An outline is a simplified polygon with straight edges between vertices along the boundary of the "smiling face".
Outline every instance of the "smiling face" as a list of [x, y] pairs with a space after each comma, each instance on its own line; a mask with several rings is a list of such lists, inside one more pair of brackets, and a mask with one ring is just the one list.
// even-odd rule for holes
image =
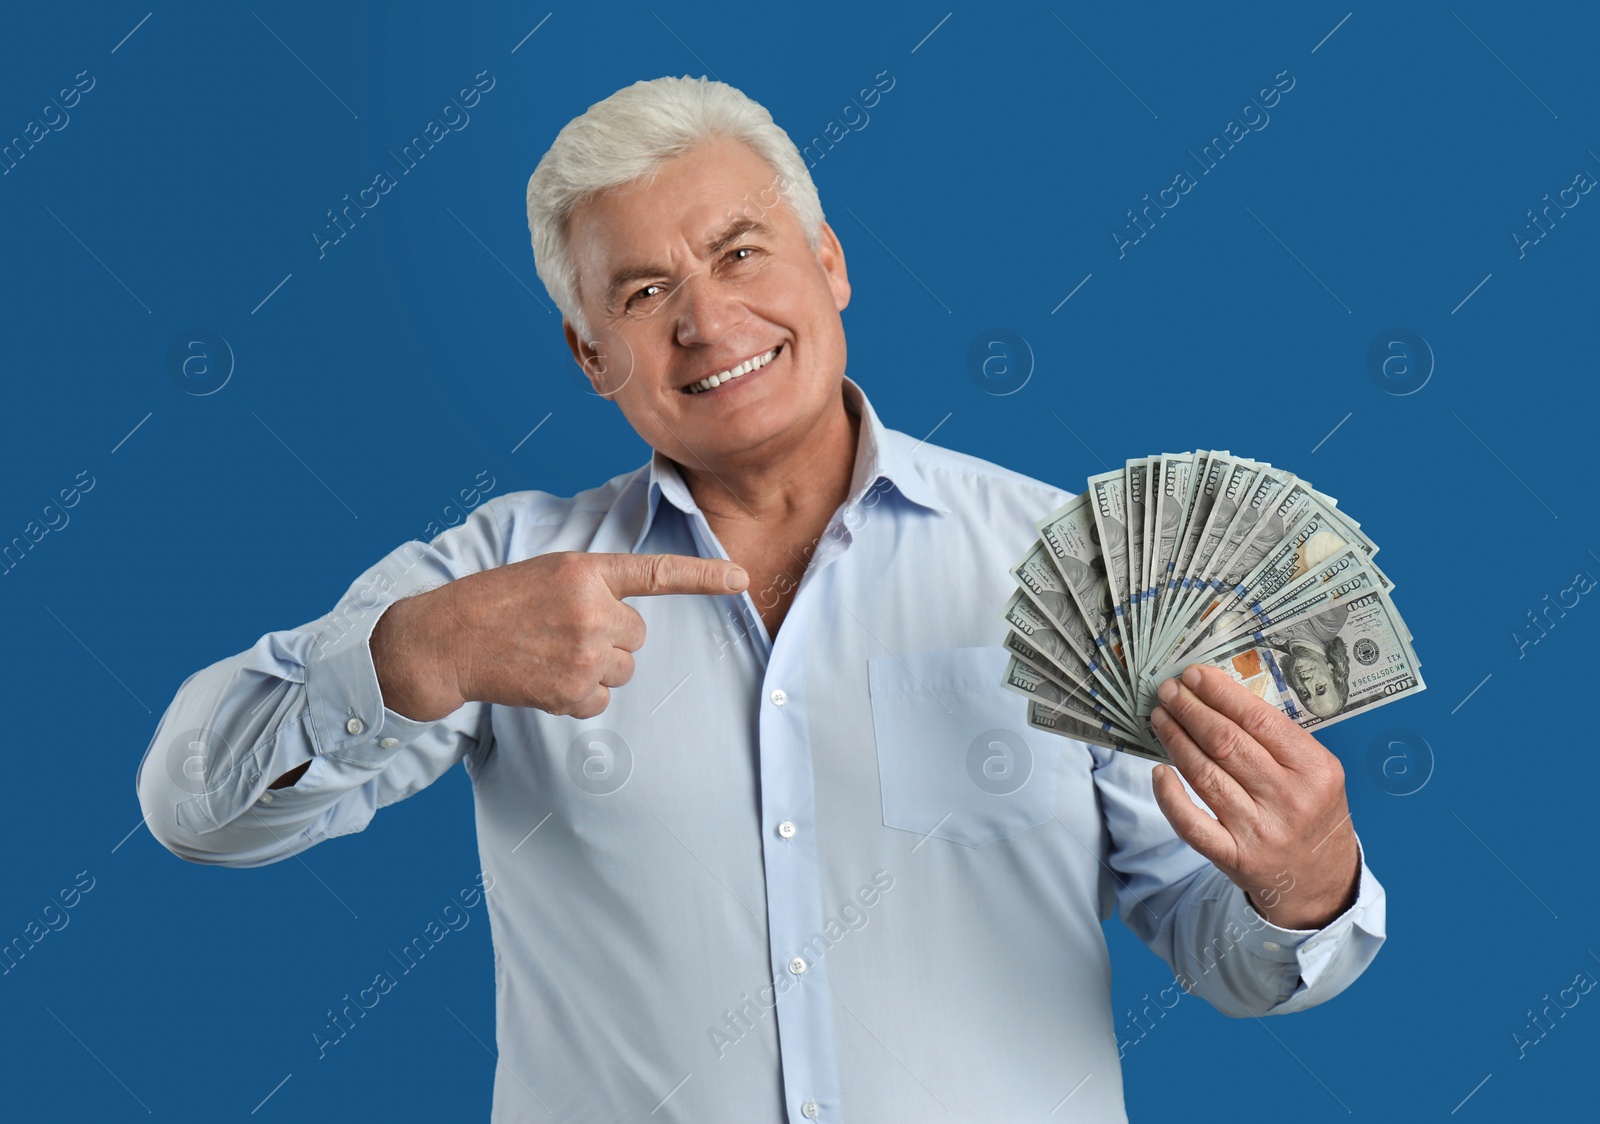
[[579, 277], [579, 297], [595, 338], [581, 341], [569, 321], [564, 325], [569, 346], [598, 393], [614, 399], [633, 428], [654, 448], [682, 464], [719, 471], [803, 453], [807, 440], [843, 419], [842, 382], [847, 353], [840, 313], [851, 295], [842, 250], [831, 228], [823, 224], [818, 251], [811, 251], [799, 221], [775, 187], [776, 175], [761, 157], [741, 142], [718, 136], [664, 163], [654, 178], [644, 177], [595, 196], [574, 211], [567, 230]]

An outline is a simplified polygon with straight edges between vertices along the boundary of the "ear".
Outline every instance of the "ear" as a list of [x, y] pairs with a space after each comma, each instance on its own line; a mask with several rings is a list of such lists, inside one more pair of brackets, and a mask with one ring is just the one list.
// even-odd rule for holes
[[842, 311], [847, 307], [851, 293], [842, 246], [830, 225], [825, 221], [821, 224], [819, 244], [816, 254], [817, 259], [826, 274], [834, 296], [837, 311]]
[[604, 363], [598, 350], [591, 344], [581, 340], [572, 323], [563, 318], [563, 330], [566, 341], [578, 365], [590, 382], [592, 388], [597, 395], [604, 394], [598, 377], [604, 372]]

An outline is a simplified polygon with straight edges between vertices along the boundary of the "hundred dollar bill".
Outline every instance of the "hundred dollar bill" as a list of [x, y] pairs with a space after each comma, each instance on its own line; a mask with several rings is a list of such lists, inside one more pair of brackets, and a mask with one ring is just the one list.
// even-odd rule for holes
[[1060, 676], [1076, 684], [1096, 701], [1123, 713], [1126, 721], [1131, 722], [1131, 708], [1117, 689], [1115, 679], [1104, 666], [1100, 654], [1080, 617], [1070, 613], [1063, 623], [1068, 629], [1057, 628], [1024, 589], [1018, 589], [1007, 602], [1002, 615], [1009, 625], [1008, 636], [1014, 634], [1027, 643], [1060, 672]]
[[[1037, 542], [1011, 570], [1011, 575], [1027, 598], [1052, 626], [1077, 647], [1087, 662], [1103, 649], [1091, 633], [1065, 581], [1050, 560], [1048, 551], [1042, 542]], [[1087, 632], [1088, 644], [1083, 643]]]
[[[1096, 534], [1105, 564], [1106, 575], [1118, 631], [1123, 636], [1127, 635], [1129, 574], [1128, 570], [1126, 484], [1124, 469], [1089, 477], [1086, 493], [1089, 497]], [[1124, 678], [1127, 672], [1124, 660]]]
[[1020, 666], [1027, 671], [1049, 680], [1079, 703], [1100, 720], [1125, 729], [1132, 725], [1130, 721], [1088, 693], [1082, 685], [1064, 673], [1013, 631], [1008, 631], [1005, 647]]
[[[1186, 595], [1174, 608], [1153, 654], [1157, 659], [1171, 648], [1174, 635], [1190, 629], [1210, 598], [1214, 598], [1219, 583], [1230, 574], [1232, 561], [1264, 529], [1263, 522], [1275, 508], [1275, 503], [1297, 482], [1293, 474], [1265, 466], [1256, 476], [1252, 487], [1234, 514], [1229, 526], [1218, 539], [1203, 571], [1197, 574]], [[1153, 661], [1147, 660], [1140, 670], [1148, 668]]]
[[1166, 587], [1159, 600], [1157, 626], [1158, 635], [1197, 546], [1216, 497], [1233, 472], [1234, 460], [1229, 452], [1217, 451], [1209, 454], [1203, 471], [1199, 473], [1194, 498], [1186, 515], [1184, 527], [1178, 546], [1177, 556], [1170, 567], [1166, 580]]
[[1096, 651], [1092, 635], [1080, 616], [1071, 613], [1059, 626], [1048, 618], [1023, 589], [1018, 589], [1007, 602], [1002, 612], [1003, 619], [1025, 638], [1065, 667], [1074, 660], [1088, 669], [1095, 659]]
[[1127, 740], [1112, 734], [1104, 734], [1056, 707], [1037, 700], [1031, 700], [1028, 705], [1028, 722], [1030, 726], [1077, 740], [1118, 750], [1151, 760], [1172, 765], [1171, 760], [1159, 743], [1146, 743]]
[[[1229, 557], [1217, 563], [1214, 576], [1196, 587], [1191, 597], [1169, 620], [1163, 645], [1153, 645], [1141, 671], [1146, 671], [1169, 660], [1185, 643], [1184, 639], [1204, 630], [1209, 619], [1243, 595], [1260, 566], [1312, 509], [1323, 510], [1309, 486], [1290, 477], [1277, 494], [1277, 502], [1253, 518], [1254, 527], [1243, 536]], [[1344, 540], [1331, 535], [1330, 550], [1344, 545]]]
[[1152, 471], [1157, 467], [1157, 458], [1140, 458], [1127, 461], [1125, 466], [1126, 524], [1128, 559], [1127, 617], [1129, 622], [1124, 634], [1125, 650], [1130, 671], [1138, 666], [1138, 646], [1141, 633], [1141, 612], [1139, 594], [1142, 586], [1144, 559], [1144, 544], [1148, 542], [1149, 491]]
[[1217, 613], [1169, 663], [1190, 663], [1243, 637], [1312, 612], [1325, 610], [1335, 601], [1367, 587], [1365, 582], [1350, 584], [1356, 574], [1367, 571], [1380, 587], [1387, 590], [1388, 584], [1375, 563], [1354, 549], [1347, 549], [1333, 558], [1326, 560], [1282, 589], [1273, 597], [1258, 601], [1252, 600], [1240, 607]]
[[[1178, 504], [1186, 504], [1192, 491], [1189, 487], [1190, 469], [1194, 468], [1194, 458], [1164, 453], [1158, 462], [1160, 473], [1150, 486], [1153, 493], [1149, 506], [1149, 546], [1146, 550], [1146, 586], [1138, 592], [1141, 606], [1139, 648], [1134, 665], [1136, 672], [1145, 671], [1156, 651], [1161, 622], [1157, 614], [1157, 574], [1163, 574], [1178, 546], [1178, 533], [1181, 516]], [[1143, 706], [1138, 697], [1145, 689], [1137, 681], [1134, 685], [1134, 704]]]
[[1360, 524], [1339, 508], [1337, 499], [1314, 490], [1315, 498], [1322, 504], [1333, 520], [1343, 526], [1350, 541], [1357, 543], [1362, 550], [1370, 556], [1377, 552], [1378, 546], [1360, 530]]
[[[1163, 600], [1163, 616], [1156, 624], [1152, 647], [1157, 655], [1170, 649], [1176, 640], [1178, 631], [1176, 623], [1199, 583], [1209, 571], [1213, 558], [1266, 465], [1241, 458], [1224, 458], [1223, 472], [1209, 496], [1202, 493], [1199, 498], [1207, 505], [1204, 518], [1196, 521], [1183, 563], [1170, 585], [1169, 596]], [[1151, 664], [1148, 656], [1144, 666]]]
[[[1011, 572], [1026, 597], [1054, 628], [1070, 641], [1080, 640], [1086, 625], [1065, 581], [1049, 558], [1049, 550], [1040, 542], [1034, 545]], [[1131, 711], [1132, 695], [1120, 654], [1120, 642], [1094, 636], [1092, 648], [1080, 654], [1097, 679]]]
[[[1081, 684], [1088, 675], [1081, 670], [1081, 665], [1074, 664], [1076, 670], [1069, 673], [1053, 658], [1037, 647], [1013, 628], [1007, 630], [1003, 646], [1023, 663], [1046, 675], [1070, 690], [1082, 694]], [[1069, 653], [1068, 661], [1075, 661], [1076, 657]], [[1098, 701], [1089, 696], [1085, 696], [1091, 701]]]
[[1156, 631], [1162, 618], [1162, 607], [1166, 592], [1182, 551], [1191, 518], [1200, 500], [1213, 453], [1203, 450], [1184, 455], [1188, 463], [1188, 480], [1185, 487], [1185, 495], [1178, 501], [1176, 530], [1167, 559], [1160, 572], [1154, 574], [1152, 597], [1152, 634]]
[[1007, 609], [1006, 620], [1014, 625], [1007, 630], [1004, 646], [1027, 663], [1043, 670], [1059, 682], [1073, 689], [1090, 701], [1112, 713], [1117, 713], [1125, 725], [1132, 725], [1131, 715], [1123, 713], [1124, 703], [1102, 686], [1094, 671], [1044, 619], [1019, 592]]
[[1134, 735], [1107, 721], [1091, 707], [1037, 670], [1023, 665], [1013, 654], [1008, 661], [1004, 687], [1055, 708], [1103, 735], [1113, 735], [1122, 740], [1132, 739]]
[[1175, 615], [1196, 584], [1209, 570], [1212, 558], [1265, 465], [1236, 458], [1213, 498], [1208, 514], [1188, 558], [1187, 564], [1175, 590], [1170, 613]]
[[1141, 614], [1140, 667], [1143, 663], [1142, 653], [1148, 651], [1153, 644], [1158, 607], [1157, 590], [1164, 582], [1175, 552], [1184, 512], [1193, 493], [1191, 484], [1196, 455], [1189, 454], [1163, 454], [1159, 461], [1159, 474], [1153, 485], [1155, 493], [1151, 516], [1144, 584], [1140, 594]]
[[1278, 504], [1288, 495], [1298, 482], [1294, 475], [1274, 468], [1267, 468], [1261, 472], [1251, 492], [1242, 505], [1213, 555], [1207, 571], [1196, 584], [1191, 601], [1202, 600], [1205, 592], [1216, 589], [1233, 569], [1237, 557], [1256, 539]]
[[1113, 601], [1106, 578], [1106, 561], [1098, 542], [1089, 494], [1082, 493], [1035, 524], [1050, 558], [1098, 646], [1120, 643]]
[[[1361, 571], [1352, 579], [1360, 585], [1330, 608], [1266, 627], [1197, 661], [1219, 668], [1308, 730], [1337, 722], [1425, 688], [1416, 659], [1392, 603], [1369, 571]], [[1173, 664], [1156, 673], [1157, 681], [1182, 672], [1184, 664]]]
[[1309, 486], [1291, 477], [1272, 503], [1267, 504], [1252, 531], [1242, 539], [1235, 552], [1218, 565], [1211, 587], [1220, 593], [1230, 590], [1255, 569], [1280, 543], [1316, 502]]
[[1085, 628], [1077, 640], [1069, 641], [1019, 589], [1012, 594], [1002, 612], [1002, 617], [1011, 627], [1008, 632], [1017, 635], [1060, 666], [1082, 667], [1084, 676], [1088, 674], [1087, 661], [1093, 651], [1092, 642]]
[[[1219, 593], [1213, 606], [1202, 616], [1183, 650], [1195, 650], [1203, 636], [1219, 634], [1214, 622], [1220, 617], [1282, 604], [1281, 592], [1326, 559], [1346, 550], [1358, 550], [1362, 559], [1370, 559], [1370, 553], [1361, 549], [1367, 540], [1357, 532], [1353, 535], [1345, 521], [1339, 520], [1314, 494], [1292, 526], [1243, 577]], [[1390, 583], [1374, 563], [1371, 568], [1380, 585], [1388, 590]]]

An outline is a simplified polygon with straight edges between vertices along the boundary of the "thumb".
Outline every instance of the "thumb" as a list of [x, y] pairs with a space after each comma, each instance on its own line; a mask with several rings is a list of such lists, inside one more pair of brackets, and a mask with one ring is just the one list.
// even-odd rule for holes
[[599, 573], [615, 597], [621, 598], [631, 596], [685, 594], [722, 595], [743, 590], [748, 584], [748, 574], [742, 567], [728, 560], [669, 554], [605, 554], [594, 556], [599, 564]]

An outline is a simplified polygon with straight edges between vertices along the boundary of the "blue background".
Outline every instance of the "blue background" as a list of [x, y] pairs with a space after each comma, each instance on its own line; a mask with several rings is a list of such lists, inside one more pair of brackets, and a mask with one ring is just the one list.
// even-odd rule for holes
[[[1130, 456], [1216, 446], [1292, 468], [1338, 499], [1381, 544], [1432, 689], [1324, 734], [1345, 765], [1355, 822], [1389, 897], [1389, 942], [1365, 976], [1335, 1002], [1288, 1019], [1232, 1021], [1190, 998], [1149, 1026], [1123, 1062], [1133, 1120], [1263, 1113], [1300, 1120], [1572, 1117], [1590, 1111], [1600, 992], [1581, 999], [1521, 1058], [1512, 1034], [1581, 972], [1600, 978], [1590, 699], [1600, 593], [1582, 597], [1539, 636], [1524, 621], [1600, 565], [1592, 447], [1600, 193], [1584, 194], [1535, 246], [1510, 235], [1581, 171], [1600, 176], [1593, 9], [1567, 2], [1529, 17], [1483, 2], [1362, 9], [1323, 5], [973, 7], [753, 6], [310, 5], [263, 0], [255, 5], [106, 5], [9, 11], [0, 74], [0, 141], [18, 134], [82, 70], [95, 78], [67, 123], [0, 178], [4, 397], [0, 542], [21, 534], [82, 470], [95, 484], [0, 580], [8, 736], [0, 940], [11, 941], [80, 870], [95, 886], [0, 984], [0, 1117], [52, 1111], [71, 1119], [485, 1119], [493, 1070], [492, 948], [481, 908], [320, 1061], [311, 1037], [477, 874], [469, 784], [461, 770], [380, 815], [366, 832], [250, 873], [181, 864], [140, 828], [133, 775], [162, 711], [190, 672], [323, 613], [368, 564], [437, 523], [474, 479], [568, 493], [639, 465], [648, 452], [612, 406], [584, 391], [531, 260], [523, 200], [527, 177], [561, 125], [620, 86], [664, 74], [710, 74], [745, 90], [803, 145], [885, 70], [895, 85], [812, 170], [851, 269], [850, 366], [889, 425], [1068, 487]], [[496, 82], [449, 137], [320, 259], [311, 232], [483, 70]], [[202, 397], [174, 379], [168, 348], [196, 328], [221, 334], [236, 357], [227, 385]], [[1190, 157], [1283, 70], [1295, 80], [1261, 127], [1204, 176]], [[1010, 395], [969, 367], [968, 351], [993, 328], [1020, 334], [1032, 354], [1031, 377]], [[1112, 921], [1117, 1011], [1170, 982], [1165, 966]], [[1373, 341], [1399, 327], [1426, 340], [1422, 389], [1368, 367]], [[1120, 256], [1112, 231], [1185, 168], [1199, 183]]]

